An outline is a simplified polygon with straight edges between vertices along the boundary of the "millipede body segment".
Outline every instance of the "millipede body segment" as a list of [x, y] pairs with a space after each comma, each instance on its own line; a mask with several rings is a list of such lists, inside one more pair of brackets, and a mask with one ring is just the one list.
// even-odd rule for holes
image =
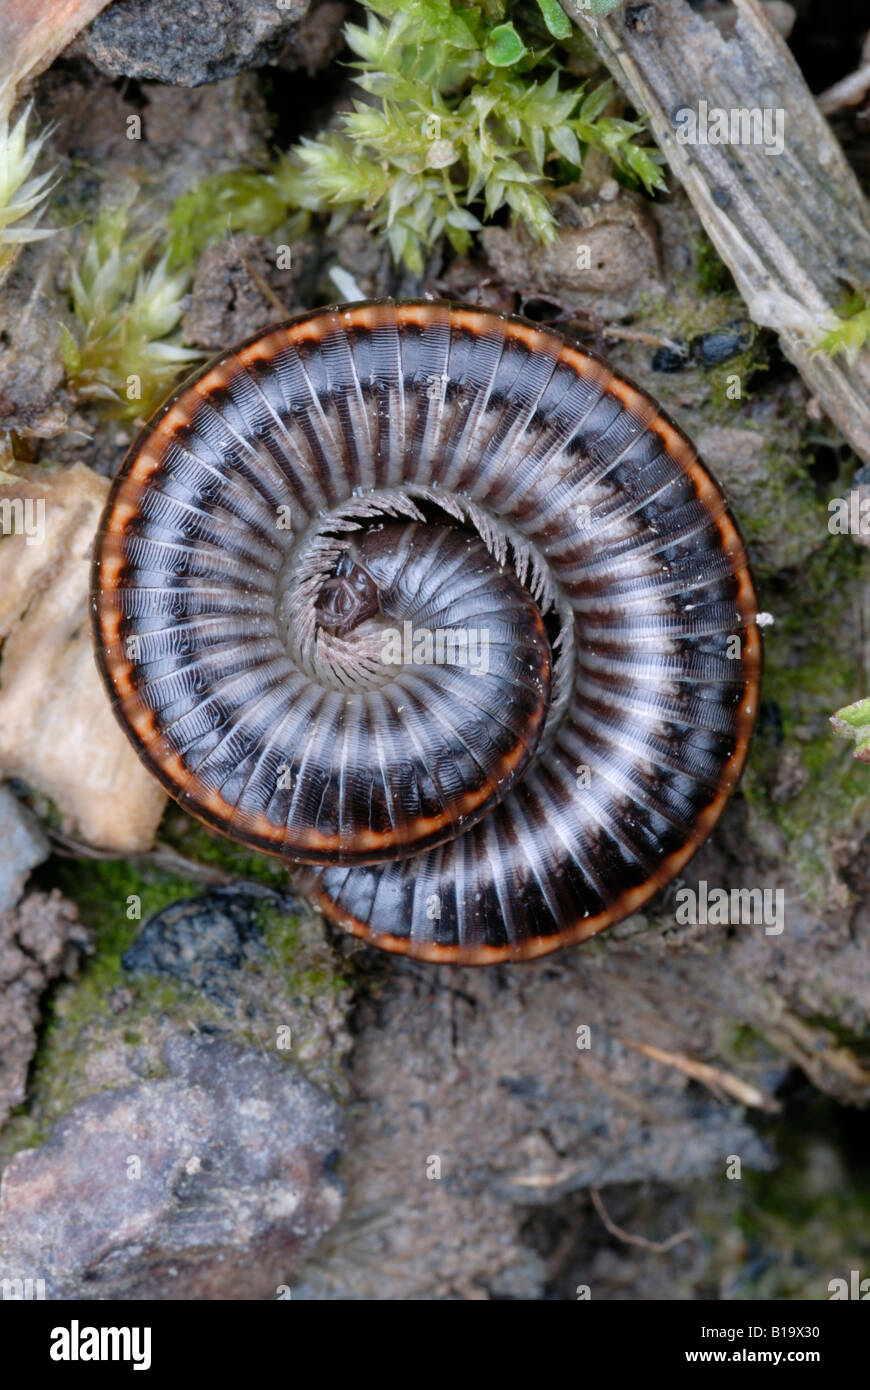
[[686, 437], [643, 391], [553, 331], [477, 308], [427, 301], [367, 303], [316, 311], [268, 331], [215, 361], [176, 394], [137, 438], [111, 490], [94, 553], [92, 604], [98, 662], [118, 718], [148, 767], [186, 810], [235, 839], [287, 859], [308, 896], [332, 921], [379, 946], [429, 960], [477, 964], [534, 957], [584, 939], [635, 910], [676, 873], [710, 832], [741, 772], [756, 715], [760, 662], [755, 596], [740, 537], [720, 491]]

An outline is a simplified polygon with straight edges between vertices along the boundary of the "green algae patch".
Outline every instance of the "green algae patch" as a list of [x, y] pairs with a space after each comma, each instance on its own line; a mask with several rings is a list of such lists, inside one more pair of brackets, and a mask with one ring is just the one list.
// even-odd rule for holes
[[[833, 737], [829, 721], [830, 709], [855, 699], [860, 678], [853, 612], [853, 596], [867, 580], [870, 560], [865, 552], [842, 538], [828, 536], [800, 570], [763, 586], [759, 602], [775, 616], [774, 625], [766, 630], [762, 717], [742, 786], [755, 820], [771, 820], [782, 830], [786, 858], [798, 869], [808, 901], [822, 903], [829, 890], [832, 840], [861, 834], [861, 822], [870, 807], [870, 781], [866, 772]], [[779, 786], [778, 775], [784, 751], [800, 761], [802, 771], [792, 792]]]
[[93, 953], [84, 958], [77, 978], [58, 984], [45, 999], [37, 1050], [29, 1075], [28, 1102], [12, 1115], [0, 1138], [0, 1163], [18, 1149], [43, 1143], [53, 1125], [77, 1103], [98, 1091], [126, 1086], [164, 1075], [163, 1048], [168, 1038], [180, 1032], [219, 1031], [299, 1065], [313, 1081], [340, 1097], [346, 1086], [342, 1059], [351, 1046], [344, 1019], [352, 998], [349, 984], [324, 933], [321, 919], [287, 896], [283, 902], [261, 884], [252, 883], [250, 899], [238, 888], [255, 931], [241, 967], [228, 973], [226, 997], [221, 998], [167, 973], [125, 969], [122, 960], [149, 918], [175, 904], [208, 900], [202, 882], [120, 860], [57, 860], [53, 882], [78, 906], [80, 918], [93, 934]]
[[286, 864], [281, 858], [264, 854], [228, 839], [188, 816], [171, 803], [164, 816], [159, 833], [159, 843], [167, 845], [188, 859], [221, 871], [230, 879], [243, 879], [278, 888], [286, 887], [288, 880]]

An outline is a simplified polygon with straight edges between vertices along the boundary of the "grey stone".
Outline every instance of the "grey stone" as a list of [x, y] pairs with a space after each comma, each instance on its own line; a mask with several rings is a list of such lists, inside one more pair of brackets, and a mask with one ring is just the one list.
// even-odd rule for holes
[[0, 913], [14, 907], [21, 897], [26, 879], [32, 869], [49, 857], [50, 846], [35, 817], [18, 800], [6, 786], [0, 786], [0, 845], [2, 849], [0, 856]]
[[[216, 889], [198, 897], [174, 903], [146, 920], [136, 941], [123, 955], [122, 964], [126, 970], [168, 976], [187, 986], [202, 992], [219, 1004], [230, 1008], [238, 992], [237, 974], [248, 961], [264, 957], [264, 945], [250, 910], [252, 900], [262, 896], [253, 888], [240, 891]], [[266, 894], [271, 899], [279, 895]]]
[[101, 71], [113, 77], [148, 78], [183, 86], [195, 86], [256, 67], [279, 55], [291, 29], [307, 14], [309, 0], [199, 0], [162, 0], [158, 5], [149, 0], [117, 0], [96, 18], [76, 45]]
[[343, 1193], [331, 1172], [342, 1140], [338, 1106], [287, 1062], [226, 1040], [176, 1035], [165, 1046], [168, 1077], [96, 1095], [73, 1108], [42, 1148], [19, 1151], [5, 1169], [0, 1198], [0, 1279], [43, 1279], [48, 1298], [129, 1299], [263, 1299], [277, 1296], [302, 1258], [339, 1217]]

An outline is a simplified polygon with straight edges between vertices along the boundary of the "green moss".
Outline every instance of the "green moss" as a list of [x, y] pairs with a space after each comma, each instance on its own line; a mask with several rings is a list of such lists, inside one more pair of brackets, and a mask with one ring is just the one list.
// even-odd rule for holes
[[[147, 1009], [169, 1007], [178, 999], [178, 988], [161, 980], [132, 982], [122, 969], [122, 955], [133, 944], [145, 919], [174, 902], [201, 892], [201, 884], [154, 870], [140, 871], [123, 860], [60, 860], [55, 881], [63, 893], [77, 904], [82, 922], [91, 929], [94, 939], [94, 954], [85, 959], [74, 985], [60, 988], [48, 1001], [35, 1069], [38, 1082], [43, 1069], [54, 1064], [50, 1044], [59, 1030], [74, 1034], [83, 1023], [112, 1018], [111, 992], [121, 986], [131, 988], [136, 999]], [[129, 898], [138, 898], [138, 904], [128, 904]], [[140, 914], [129, 918], [128, 911]]]
[[309, 218], [306, 212], [292, 213], [272, 171], [241, 169], [215, 173], [205, 178], [177, 199], [169, 215], [170, 238], [169, 249], [172, 264], [191, 265], [210, 242], [221, 240], [230, 233], [252, 233], [263, 236], [280, 236], [280, 241], [289, 242], [305, 231]]
[[835, 733], [844, 738], [851, 738], [855, 744], [854, 756], [859, 757], [864, 761], [870, 761], [870, 698], [864, 698], [838, 710], [832, 717], [832, 727]]
[[[756, 579], [764, 579], [801, 564], [827, 540], [829, 518], [824, 501], [817, 496], [811, 471], [814, 456], [806, 444], [807, 420], [802, 398], [769, 378], [771, 335], [747, 325], [745, 305], [735, 292], [700, 292], [684, 278], [678, 278], [668, 297], [642, 297], [636, 324], [652, 334], [688, 343], [703, 336], [728, 330], [737, 323], [747, 326], [751, 340], [739, 355], [709, 367], [690, 358], [682, 372], [657, 374], [647, 381], [663, 404], [697, 441], [705, 430], [743, 431], [745, 441], [732, 459], [726, 454], [713, 465], [746, 540]], [[637, 355], [628, 374], [639, 376]], [[735, 377], [741, 394], [734, 399]]]
[[814, 902], [827, 892], [830, 840], [846, 833], [870, 804], [870, 778], [864, 765], [855, 762], [833, 736], [828, 719], [831, 708], [856, 698], [860, 676], [848, 612], [870, 569], [870, 556], [844, 538], [826, 536], [826, 540], [805, 561], [800, 572], [768, 583], [761, 593], [761, 604], [774, 613], [777, 622], [766, 632], [763, 700], [777, 703], [785, 745], [799, 749], [808, 778], [801, 792], [779, 805], [770, 799], [769, 789], [779, 750], [774, 740], [763, 732], [755, 739], [743, 787], [748, 801], [758, 814], [772, 818], [784, 833], [788, 857], [800, 871], [807, 896]]
[[266, 945], [285, 981], [289, 992], [309, 998], [328, 992], [334, 994], [349, 988], [351, 983], [345, 976], [325, 962], [310, 963], [306, 961], [306, 952], [300, 949], [302, 944], [302, 925], [300, 917], [284, 915], [267, 902], [254, 907], [255, 917], [262, 932]]
[[718, 295], [729, 291], [734, 292], [733, 279], [729, 270], [716, 251], [711, 241], [703, 230], [699, 230], [694, 248], [695, 252], [696, 282], [699, 295], [705, 297]]
[[769, 1257], [760, 1267], [755, 1297], [828, 1299], [830, 1279], [846, 1275], [856, 1262], [867, 1267], [870, 1260], [870, 1201], [865, 1176], [851, 1156], [851, 1145], [843, 1143], [836, 1129], [848, 1127], [829, 1100], [815, 1096], [794, 1115], [776, 1125], [776, 1144], [782, 1160], [775, 1173], [748, 1173], [742, 1182], [743, 1200], [738, 1222], [749, 1245], [750, 1255], [764, 1251]]
[[839, 308], [836, 317], [839, 321], [836, 327], [827, 332], [813, 350], [833, 357], [841, 352], [845, 353], [849, 366], [854, 365], [860, 352], [870, 340], [870, 306], [861, 295], [853, 295]]
[[862, 1268], [864, 1277], [870, 1274], [870, 1196], [866, 1179], [863, 1135], [859, 1121], [828, 1098], [812, 1092], [791, 1104], [784, 1115], [759, 1125], [778, 1156], [777, 1166], [770, 1171], [743, 1170], [740, 1179], [721, 1178], [719, 1182], [707, 1180], [696, 1187], [690, 1223], [699, 1229], [711, 1254], [711, 1286], [706, 1297], [751, 1300], [829, 1299], [829, 1283], [834, 1277], [848, 1278], [850, 1268]]
[[759, 1052], [763, 1051], [770, 1060], [776, 1055], [756, 1029], [745, 1023], [741, 1023], [734, 1026], [725, 1037], [718, 1039], [718, 1045], [723, 1057], [734, 1062], [749, 1063], [758, 1060]]
[[155, 868], [140, 869], [125, 859], [58, 860], [56, 875], [57, 886], [78, 905], [82, 919], [100, 936], [101, 946], [105, 949], [109, 938], [115, 942], [127, 941], [119, 948], [123, 951], [139, 931], [140, 922], [127, 916], [127, 899], [135, 894], [141, 901], [141, 919], [146, 917], [184, 896], [202, 891], [201, 885], [190, 879], [174, 875]]
[[264, 854], [236, 843], [184, 814], [175, 805], [169, 805], [159, 831], [159, 841], [173, 848], [190, 860], [219, 868], [236, 878], [250, 880], [279, 888], [287, 886], [287, 866], [279, 857]]
[[[79, 1101], [99, 1090], [164, 1075], [163, 1045], [168, 1035], [185, 1029], [217, 1027], [243, 1042], [273, 1051], [276, 1026], [292, 1026], [294, 1049], [276, 1054], [303, 1066], [316, 1082], [342, 1095], [343, 1020], [350, 989], [347, 977], [335, 969], [333, 953], [314, 915], [284, 911], [274, 898], [250, 898], [250, 912], [267, 949], [262, 955], [253, 952], [224, 1005], [170, 977], [123, 971], [122, 959], [148, 917], [179, 901], [203, 895], [203, 883], [125, 861], [84, 859], [57, 861], [53, 882], [77, 904], [81, 918], [93, 933], [95, 952], [84, 959], [77, 978], [60, 984], [49, 995], [28, 1086], [31, 1101], [6, 1124], [0, 1144], [0, 1160], [20, 1148], [43, 1142], [55, 1122]], [[194, 833], [198, 858], [227, 865], [227, 854], [242, 877], [264, 880], [287, 891], [285, 866], [213, 837], [178, 811], [170, 820], [186, 854], [192, 850], [188, 832]]]
[[710, 387], [710, 398], [713, 409], [723, 417], [733, 421], [734, 406], [733, 385], [735, 376], [739, 379], [742, 400], [751, 400], [753, 395], [753, 380], [757, 374], [768, 370], [767, 356], [762, 344], [764, 339], [756, 331], [753, 343], [746, 351], [723, 363], [705, 370]]
[[799, 423], [786, 418], [781, 421], [779, 429], [770, 429], [766, 434], [758, 475], [746, 484], [736, 483], [732, 489], [739, 504], [740, 524], [757, 580], [808, 562], [810, 558], [825, 542], [828, 518], [824, 505], [816, 498], [809, 470], [810, 457], [799, 448]]
[[363, 0], [367, 25], [347, 24], [345, 40], [358, 57], [356, 82], [366, 97], [339, 114], [338, 127], [303, 140], [267, 170], [244, 169], [213, 175], [179, 198], [170, 216], [174, 263], [188, 266], [208, 242], [236, 229], [288, 237], [301, 231], [305, 214], [329, 215], [331, 232], [355, 212], [368, 213], [372, 228], [382, 232], [396, 259], [420, 274], [428, 252], [442, 235], [461, 254], [470, 250], [473, 232], [504, 209], [538, 241], [552, 241], [555, 221], [545, 192], [554, 178], [574, 182], [589, 148], [605, 154], [622, 180], [650, 191], [665, 187], [659, 151], [637, 141], [643, 125], [611, 114], [617, 91], [609, 78], [593, 88], [563, 80], [565, 58], [587, 52], [586, 42], [553, 0], [539, 0], [540, 10], [518, 0], [490, 0], [475, 6], [456, 0]]
[[0, 283], [5, 278], [21, 245], [55, 235], [55, 228], [37, 227], [45, 206], [45, 201], [52, 188], [54, 176], [51, 170], [35, 175], [34, 171], [49, 133], [47, 129], [37, 136], [28, 138], [27, 127], [32, 108], [29, 104], [14, 124], [9, 121], [8, 102], [5, 96], [0, 98], [0, 234]]
[[[31, 1067], [28, 1089], [36, 1101], [13, 1116], [3, 1130], [0, 1159], [21, 1148], [44, 1142], [55, 1121], [92, 1088], [86, 1081], [86, 1065], [99, 1057], [116, 1022], [112, 995], [122, 987], [126, 991], [122, 1039], [131, 1047], [142, 1048], [142, 1074], [160, 1075], [162, 1067], [144, 1046], [148, 1028], [163, 1014], [180, 1011], [184, 992], [167, 979], [126, 975], [120, 961], [148, 916], [178, 900], [203, 891], [198, 883], [154, 870], [141, 871], [124, 860], [56, 860], [55, 884], [78, 905], [80, 917], [94, 935], [94, 953], [84, 958], [76, 979], [58, 984], [45, 1001], [36, 1055]], [[142, 918], [127, 918], [128, 898], [134, 895], [140, 900]], [[204, 1000], [206, 1016], [217, 1016]]]
[[[713, 331], [738, 318], [745, 318], [745, 307], [737, 295], [698, 295], [690, 285], [674, 283], [672, 294], [666, 297], [646, 291], [638, 295], [636, 317], [645, 330], [673, 339], [688, 341], [699, 334]], [[678, 379], [683, 380], [686, 372], [681, 372]]]
[[[681, 406], [687, 394], [707, 403], [710, 424], [734, 425], [739, 402], [751, 399], [753, 378], [769, 367], [769, 337], [748, 320], [745, 303], [734, 288], [719, 287], [712, 278], [699, 276], [696, 287], [687, 282], [676, 282], [666, 297], [641, 296], [638, 301], [638, 322], [647, 331], [685, 344], [701, 336], [729, 329], [738, 322], [751, 341], [741, 353], [718, 364], [708, 365], [690, 361], [682, 371], [672, 377], [664, 373], [656, 382], [656, 391], [666, 405], [671, 391]], [[739, 377], [741, 394], [737, 403], [728, 393], [735, 375]]]
[[[187, 990], [163, 978], [125, 974], [120, 961], [141, 930], [142, 922], [175, 902], [203, 894], [203, 884], [151, 869], [140, 871], [125, 861], [62, 861], [57, 876], [58, 887], [78, 904], [81, 918], [95, 935], [95, 954], [87, 959], [75, 984], [75, 1014], [83, 1020], [112, 1015], [107, 995], [122, 984], [147, 1001], [149, 1007], [173, 1007]], [[313, 963], [301, 916], [281, 910], [273, 901], [251, 899], [250, 911], [271, 955], [291, 993], [312, 996], [326, 990], [333, 993], [348, 987], [348, 981], [319, 956]], [[231, 844], [190, 822], [198, 847], [197, 859], [233, 866], [238, 877], [287, 888], [285, 865]], [[75, 1023], [70, 997], [64, 993], [58, 1005], [67, 1024]], [[128, 897], [135, 895], [141, 903], [141, 918], [131, 920], [126, 916]], [[49, 1040], [57, 1021], [50, 1005], [44, 1036]], [[192, 847], [185, 837], [185, 851]]]
[[61, 324], [62, 355], [68, 378], [77, 395], [113, 418], [147, 417], [163, 399], [182, 371], [202, 359], [203, 354], [182, 346], [178, 330], [191, 277], [187, 269], [170, 268], [158, 226], [139, 227], [140, 210], [134, 208], [136, 189], [132, 188], [107, 203], [88, 219], [88, 233], [79, 233], [70, 271], [70, 300], [74, 318], [73, 329]]

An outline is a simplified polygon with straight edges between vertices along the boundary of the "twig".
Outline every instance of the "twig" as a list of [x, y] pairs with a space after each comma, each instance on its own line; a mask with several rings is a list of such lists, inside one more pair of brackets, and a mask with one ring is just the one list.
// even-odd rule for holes
[[657, 1047], [616, 1034], [621, 1042], [653, 1060], [675, 1068], [714, 1091], [723, 1091], [745, 1105], [772, 1113], [778, 1112], [781, 1107], [775, 1100], [751, 1084], [736, 1076], [719, 1068], [696, 1061], [681, 1053], [671, 1053]]
[[[666, 0], [620, 7], [605, 19], [593, 19], [578, 0], [561, 1], [641, 112], [722, 259], [728, 266], [755, 322], [778, 332], [783, 350], [836, 426], [863, 459], [870, 461], [870, 349], [865, 347], [851, 358], [819, 351], [819, 344], [840, 322], [836, 311], [850, 293], [866, 297], [870, 289], [870, 209], [853, 172], [784, 41], [771, 24], [757, 0], [735, 0], [738, 17], [734, 35], [728, 38], [684, 0]], [[700, 121], [700, 103], [727, 114], [765, 110], [782, 125], [778, 142], [740, 134], [734, 142], [683, 139], [688, 129], [683, 112]]]
[[604, 325], [601, 330], [602, 336], [606, 338], [640, 342], [654, 346], [664, 346], [681, 356], [688, 357], [689, 353], [687, 346], [667, 337], [642, 330], [634, 329], [612, 325]]
[[870, 64], [866, 64], [836, 83], [816, 98], [820, 111], [827, 115], [835, 113], [843, 108], [859, 104], [866, 96], [870, 90]]
[[626, 1244], [635, 1246], [657, 1254], [666, 1253], [675, 1246], [696, 1234], [695, 1228], [687, 1228], [660, 1242], [651, 1241], [644, 1237], [627, 1232], [616, 1224], [609, 1215], [596, 1188], [589, 1188], [589, 1194], [596, 1211], [608, 1232]]
[[870, 1091], [870, 1071], [850, 1048], [838, 1045], [836, 1039], [828, 1029], [814, 1027], [784, 1007], [773, 1020], [765, 1022], [762, 1030], [769, 1041], [799, 1066], [822, 1090], [826, 1069], [834, 1072], [864, 1091], [865, 1097]]
[[236, 881], [240, 876], [210, 864], [188, 858], [167, 844], [158, 842], [152, 850], [139, 854], [123, 854], [113, 850], [107, 850], [77, 839], [50, 826], [47, 832], [55, 854], [62, 858], [84, 858], [96, 860], [124, 862], [136, 867], [152, 867], [162, 871], [214, 886], [228, 885]]
[[248, 274], [256, 288], [267, 302], [271, 305], [282, 318], [290, 317], [290, 310], [273, 288], [238, 248], [233, 237], [229, 238], [237, 253], [239, 261]]
[[564, 1185], [582, 1171], [582, 1165], [572, 1164], [554, 1172], [546, 1173], [530, 1173], [512, 1177], [510, 1181], [513, 1186], [524, 1188], [538, 1188], [547, 1190]]
[[855, 105], [862, 101], [870, 89], [870, 33], [868, 33], [862, 46], [861, 64], [855, 72], [840, 80], [815, 99], [824, 114], [831, 114], [844, 107]]

